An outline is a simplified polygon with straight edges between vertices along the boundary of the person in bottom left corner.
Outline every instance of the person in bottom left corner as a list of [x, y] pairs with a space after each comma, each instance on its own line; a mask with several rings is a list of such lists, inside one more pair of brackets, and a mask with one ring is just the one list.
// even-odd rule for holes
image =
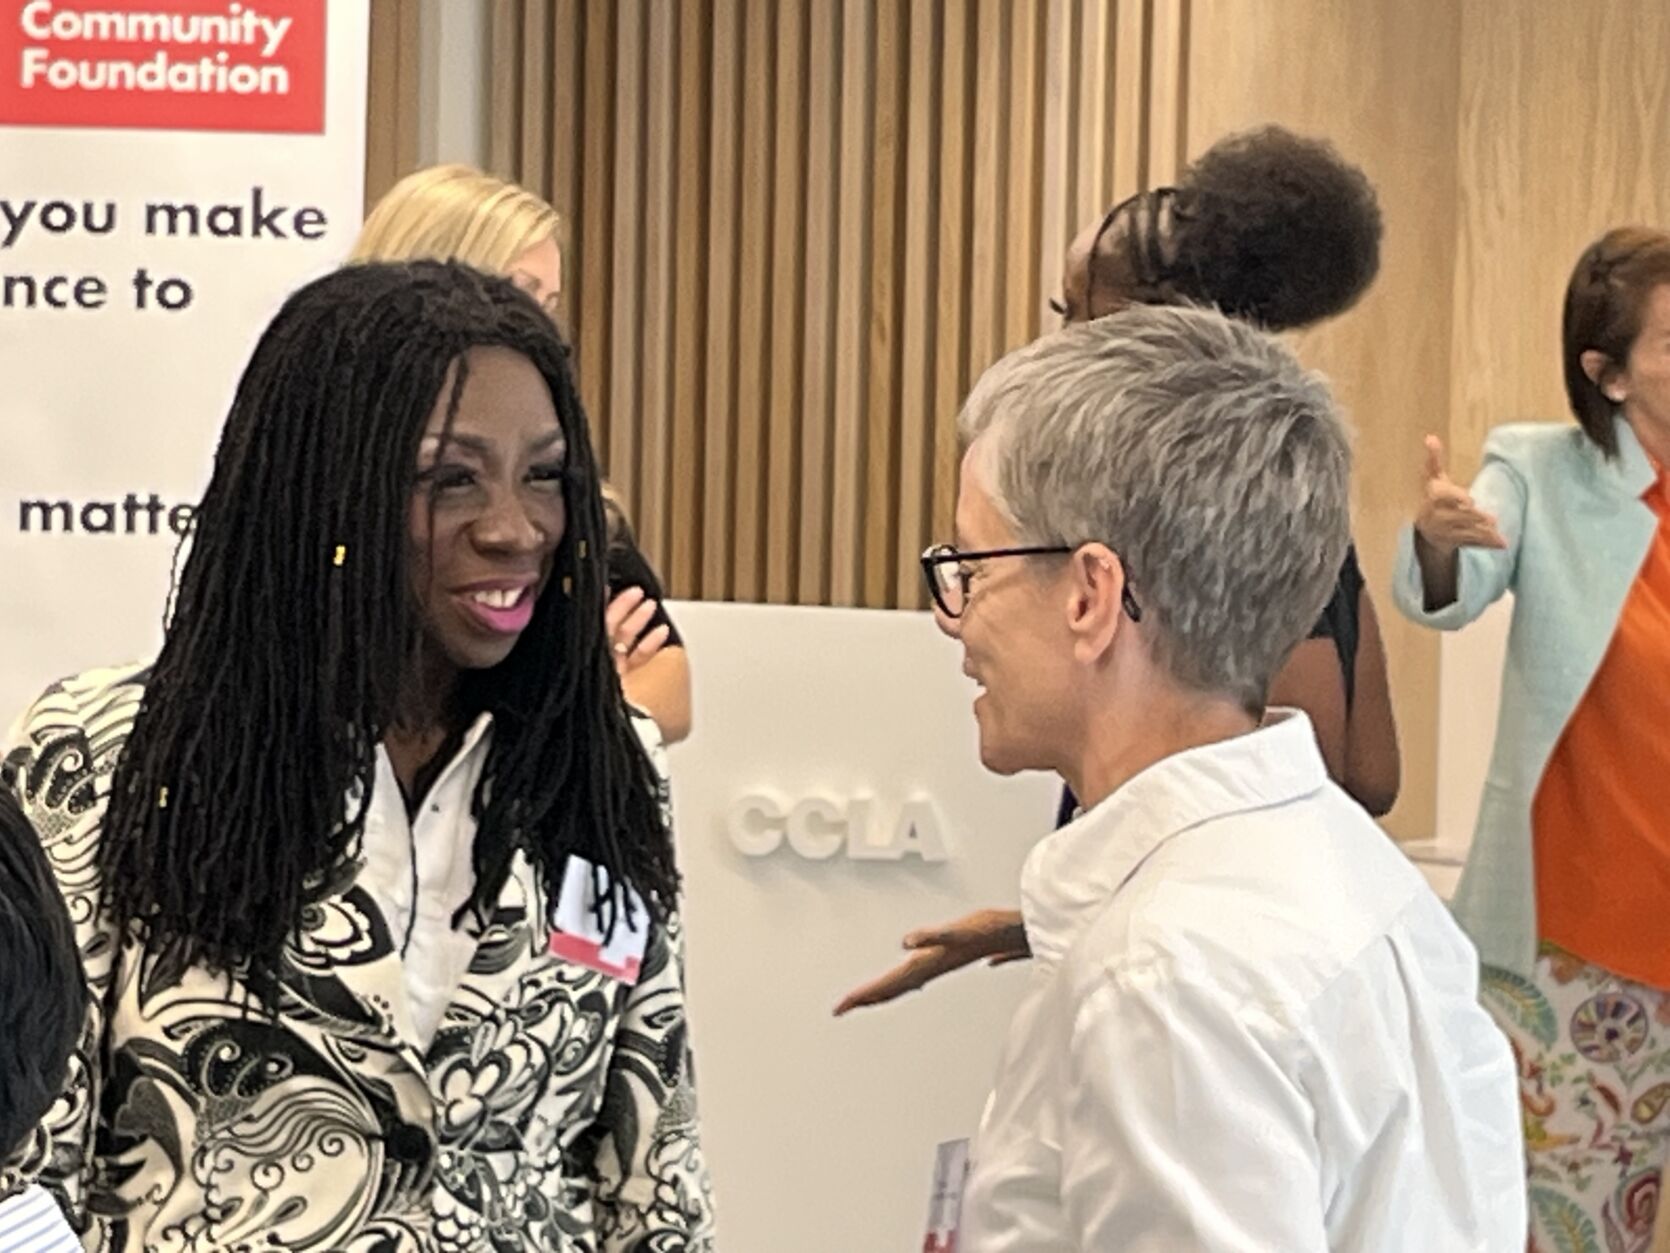
[[46, 1183], [91, 1248], [117, 1250], [523, 1251], [712, 1253], [714, 1212], [691, 1086], [676, 869], [663, 789], [621, 691], [604, 629], [604, 513], [584, 415], [552, 320], [514, 284], [450, 263], [348, 266], [294, 293], [261, 337], [237, 389], [175, 591], [163, 647], [153, 665], [92, 672], [53, 685], [23, 718], [6, 772], [68, 901], [94, 1002], [66, 1092], [47, 1119]]
[[11, 795], [0, 786], [0, 955], [0, 1123], [0, 1253], [79, 1253], [81, 1246], [52, 1196], [34, 1181], [43, 1163], [46, 1145], [39, 1127], [62, 1088], [85, 1015], [87, 996], [70, 919], [39, 842]]

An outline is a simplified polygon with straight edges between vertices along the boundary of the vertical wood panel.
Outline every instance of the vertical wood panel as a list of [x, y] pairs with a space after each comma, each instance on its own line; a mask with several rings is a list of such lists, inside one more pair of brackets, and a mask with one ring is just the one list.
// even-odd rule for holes
[[708, 212], [713, 192], [709, 182], [708, 143], [711, 38], [714, 27], [711, 0], [679, 0], [677, 183], [673, 209], [676, 236], [674, 332], [675, 336], [670, 499], [670, 551], [664, 572], [671, 595], [688, 598], [699, 593], [703, 560], [704, 483], [708, 477], [702, 424], [707, 365], [713, 353], [725, 347], [708, 322]]
[[926, 544], [930, 528], [934, 385], [931, 351], [936, 338], [936, 201], [939, 83], [939, 6], [936, 0], [911, 0], [908, 13], [908, 61], [905, 158], [902, 318], [900, 330], [900, 392], [898, 438], [898, 525], [890, 604], [906, 606], [925, 604], [916, 559]]
[[[1045, 11], [1044, 62], [1042, 89], [1042, 127], [1038, 171], [1040, 225], [1037, 264], [1041, 287], [1047, 298], [1061, 296], [1061, 261], [1074, 232], [1070, 214], [1071, 194], [1069, 168], [1072, 129], [1070, 124], [1073, 71], [1070, 61], [1071, 0], [1044, 0]], [[1041, 312], [1046, 325], [1053, 325], [1053, 316]]]
[[491, 55], [490, 62], [495, 68], [490, 80], [490, 111], [494, 123], [490, 131], [488, 171], [505, 178], [515, 178], [521, 147], [521, 100], [518, 50], [521, 45], [522, 21], [522, 0], [492, 0], [489, 34]]
[[1139, 191], [1144, 185], [1142, 160], [1148, 123], [1143, 68], [1146, 58], [1145, 0], [1117, 0], [1114, 28], [1114, 84], [1111, 94], [1112, 132], [1108, 150], [1111, 157], [1110, 176], [1107, 198], [1109, 207]]
[[641, 414], [644, 232], [643, 216], [646, 0], [620, 0], [616, 6], [615, 84], [616, 154], [614, 170], [612, 305], [613, 329], [607, 421], [607, 446], [600, 445], [610, 479], [634, 507], [638, 485], [638, 425]]
[[868, 363], [869, 275], [872, 265], [869, 226], [874, 75], [871, 4], [859, 0], [845, 0], [842, 36], [840, 219], [836, 329], [836, 361], [833, 485], [835, 527], [831, 547], [831, 604], [849, 606], [859, 603], [862, 555], [861, 530], [865, 502], [864, 409], [869, 392]]
[[584, 0], [555, 0], [548, 38], [551, 73], [551, 119], [547, 139], [551, 202], [564, 219], [562, 281], [559, 322], [575, 347], [583, 279], [575, 249], [583, 173], [585, 167], [587, 127], [583, 109]]
[[1138, 185], [1143, 188], [1157, 185], [1153, 176], [1152, 129], [1151, 124], [1155, 106], [1154, 91], [1156, 83], [1154, 57], [1155, 23], [1155, 0], [1141, 0], [1141, 57], [1140, 90], [1141, 118], [1137, 126], [1138, 164]]
[[395, 157], [394, 130], [387, 123], [398, 115], [402, 103], [399, 97], [400, 80], [397, 43], [394, 37], [399, 15], [393, 5], [371, 5], [369, 22], [369, 57], [367, 87], [367, 109], [365, 207], [369, 211], [394, 182]]
[[1663, 70], [1670, 53], [1670, 11], [1651, 0], [1627, 0], [1595, 10], [1551, 6], [1532, 27], [1520, 22], [1513, 7], [1469, 6], [1463, 17], [1460, 134], [1461, 171], [1451, 430], [1453, 473], [1471, 475], [1488, 428], [1506, 420], [1569, 418], [1559, 367], [1559, 316], [1569, 272], [1583, 248], [1610, 226], [1628, 223], [1670, 224], [1670, 183], [1660, 154], [1670, 151], [1670, 78]]
[[676, 121], [677, 78], [675, 53], [678, 10], [673, 3], [662, 2], [649, 5], [645, 67], [645, 168], [641, 219], [643, 223], [642, 352], [638, 363], [642, 378], [640, 405], [635, 417], [638, 430], [638, 477], [631, 503], [642, 549], [655, 566], [663, 566], [668, 553], [669, 475], [675, 281], [673, 259], [677, 206], [673, 144]]
[[365, 205], [368, 211], [394, 183], [417, 167], [419, 105], [420, 13], [418, 0], [381, 0], [370, 12], [365, 179]]
[[1159, 186], [1173, 184], [1186, 161], [1186, 137], [1187, 37], [1190, 0], [1160, 0], [1154, 4], [1150, 59], [1152, 69], [1149, 90], [1148, 148], [1149, 158], [1146, 185]]
[[613, 344], [614, 200], [613, 171], [617, 150], [615, 123], [615, 7], [586, 5], [582, 103], [587, 126], [583, 139], [587, 177], [580, 199], [576, 248], [581, 283], [574, 332], [578, 349], [578, 383], [592, 423], [593, 442], [600, 455], [608, 448], [610, 401], [610, 365]]
[[875, 35], [875, 100], [871, 218], [872, 247], [877, 258], [891, 258], [891, 264], [875, 264], [870, 271], [871, 313], [869, 324], [869, 392], [865, 423], [867, 430], [867, 504], [863, 520], [863, 606], [887, 607], [895, 585], [892, 561], [897, 536], [898, 430], [901, 387], [900, 333], [902, 284], [897, 252], [902, 232], [905, 117], [906, 16], [904, 0], [877, 0]]
[[1041, 181], [1037, 174], [1041, 151], [1041, 131], [1043, 119], [1042, 70], [1044, 4], [1039, 0], [1017, 0], [1011, 11], [1007, 141], [1008, 191], [1005, 227], [1006, 255], [1004, 351], [1020, 345], [1033, 337], [1045, 311], [1040, 293], [1040, 272], [1037, 264]]
[[534, 189], [548, 186], [550, 167], [550, 115], [553, 99], [551, 50], [549, 44], [549, 27], [552, 14], [551, 0], [533, 0], [523, 6], [521, 41], [521, 83], [522, 111], [520, 132], [520, 157], [515, 172], [517, 180]]
[[737, 385], [737, 436], [735, 446], [735, 508], [733, 518], [735, 545], [732, 597], [745, 601], [759, 600], [764, 590], [764, 505], [769, 361], [771, 253], [775, 23], [777, 6], [769, 0], [750, 0], [747, 10], [743, 80], [747, 94], [742, 121], [741, 240]]
[[712, 116], [710, 143], [712, 176], [709, 183], [710, 227], [708, 246], [707, 375], [705, 394], [705, 462], [701, 594], [710, 599], [730, 598], [733, 545], [730, 521], [735, 479], [734, 436], [737, 404], [740, 157], [743, 98], [742, 59], [743, 0], [715, 0], [713, 17]]
[[1105, 162], [1101, 157], [1109, 142], [1107, 97], [1110, 89], [1110, 66], [1106, 55], [1109, 44], [1110, 0], [1079, 0], [1074, 57], [1078, 70], [1073, 121], [1079, 154], [1075, 172], [1073, 232], [1105, 209], [1110, 201]]
[[[1189, 0], [491, 0], [490, 165], [550, 198], [565, 217], [565, 321], [602, 460], [630, 505], [642, 544], [676, 595], [883, 606], [923, 604], [914, 557], [926, 541], [950, 532], [958, 456], [954, 421], [974, 374], [1045, 326], [1067, 239], [1125, 183], [1139, 180], [1135, 152], [1150, 128], [1184, 130], [1185, 100], [1149, 101], [1146, 91], [1181, 92], [1187, 81]], [[398, 56], [371, 87], [374, 110], [390, 111]], [[401, 5], [390, 0], [378, 17], [399, 46]], [[397, 165], [398, 129], [380, 131], [383, 166]]]
[[947, 0], [942, 21], [943, 63], [941, 67], [938, 286], [934, 391], [933, 494], [930, 542], [948, 542], [951, 537], [958, 466], [956, 419], [966, 391], [969, 344], [968, 318], [969, 228], [972, 128], [970, 116], [972, 59], [971, 48], [975, 35], [975, 0]]
[[416, 168], [418, 161], [418, 132], [419, 112], [415, 105], [418, 92], [419, 65], [421, 54], [421, 9], [417, 0], [401, 0], [398, 5], [399, 19], [397, 46], [401, 96], [414, 101], [414, 106], [403, 111], [396, 124], [396, 177], [402, 177]]
[[[1421, 436], [1429, 424], [1445, 422], [1452, 403], [1450, 366], [1455, 248], [1458, 80], [1461, 63], [1461, 11], [1444, 0], [1192, 0], [1188, 106], [1191, 153], [1198, 153], [1225, 133], [1268, 121], [1327, 136], [1376, 184], [1387, 226], [1379, 278], [1357, 308], [1298, 339], [1300, 356], [1327, 374], [1357, 430], [1354, 532], [1369, 586], [1381, 599], [1380, 619], [1394, 683], [1404, 761], [1403, 795], [1388, 825], [1396, 833], [1431, 835], [1435, 791], [1437, 644], [1434, 634], [1405, 622], [1385, 604], [1396, 532], [1408, 512]], [[1434, 47], [1458, 50], [1450, 61], [1432, 57]], [[1290, 38], [1295, 27], [1305, 30], [1302, 42]]]
[[809, 13], [808, 64], [807, 190], [804, 279], [805, 304], [804, 379], [799, 422], [801, 438], [799, 548], [796, 600], [809, 604], [827, 603], [830, 593], [831, 505], [835, 354], [835, 310], [838, 274], [837, 234], [840, 98], [841, 6], [839, 0], [812, 0]]
[[799, 505], [798, 480], [802, 378], [805, 241], [804, 227], [806, 164], [806, 32], [802, 2], [780, 6], [777, 39], [771, 306], [771, 361], [765, 520], [766, 598], [776, 603], [791, 599], [797, 584]]
[[[1498, 71], [1462, 74], [1459, 88], [1458, 149], [1461, 167], [1475, 173], [1458, 187], [1457, 278], [1454, 289], [1455, 329], [1450, 351], [1453, 412], [1432, 431], [1446, 441], [1451, 472], [1463, 483], [1469, 479], [1487, 431], [1504, 410], [1526, 418], [1534, 415], [1536, 407], [1527, 405], [1540, 373], [1544, 382], [1552, 382], [1553, 373], [1522, 369], [1540, 344], [1552, 344], [1547, 317], [1524, 316], [1503, 321], [1498, 315], [1499, 301], [1515, 297], [1525, 300], [1528, 313], [1542, 297], [1544, 310], [1555, 308], [1552, 272], [1538, 276], [1538, 294], [1526, 290], [1522, 276], [1505, 272], [1527, 241], [1515, 231], [1522, 214], [1535, 211], [1527, 197], [1531, 160], [1526, 148], [1533, 138], [1516, 122], [1530, 105], [1523, 93], [1532, 47], [1519, 34], [1517, 15], [1511, 8], [1470, 9], [1463, 17], [1463, 52], [1489, 47]], [[1493, 350], [1479, 354], [1472, 345], [1490, 342]]]
[[1008, 114], [1006, 43], [1009, 7], [1005, 0], [979, 0], [974, 111], [973, 199], [969, 377], [977, 377], [1001, 352], [1006, 319], [1004, 312], [1005, 207], [1008, 200], [1003, 146], [994, 140]]

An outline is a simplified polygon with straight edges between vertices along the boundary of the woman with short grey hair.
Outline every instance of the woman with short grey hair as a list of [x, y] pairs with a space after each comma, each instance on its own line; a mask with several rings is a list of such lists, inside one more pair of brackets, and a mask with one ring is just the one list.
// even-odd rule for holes
[[996, 364], [969, 398], [953, 550], [924, 559], [940, 627], [962, 647], [984, 765], [1001, 774], [1038, 770], [1062, 776], [1087, 803], [1083, 814], [1033, 848], [1018, 884], [1034, 960], [972, 1148], [957, 1243], [979, 1253], [1083, 1253], [1120, 1249], [1383, 1253], [1522, 1248], [1526, 1228], [1514, 1062], [1507, 1042], [1478, 1001], [1478, 954], [1421, 874], [1329, 776], [1305, 714], [1264, 709], [1270, 679], [1326, 600], [1349, 535], [1349, 443], [1325, 385], [1266, 334], [1207, 310], [1140, 306], [1045, 337]]
[[[1132, 304], [1213, 304], [1237, 318], [1271, 330], [1297, 329], [1342, 313], [1357, 301], [1377, 274], [1382, 223], [1373, 185], [1327, 142], [1271, 126], [1225, 137], [1193, 163], [1174, 186], [1131, 196], [1091, 223], [1067, 249], [1058, 311], [1069, 325], [1097, 319]], [[1274, 673], [1264, 697], [1270, 705], [1302, 709], [1308, 715], [1332, 777], [1376, 817], [1390, 811], [1399, 790], [1400, 758], [1384, 650], [1374, 606], [1352, 546], [1335, 563], [1336, 582], [1307, 635]], [[977, 960], [1001, 964], [1030, 955], [1019, 911], [988, 909], [905, 936], [905, 961], [844, 997], [836, 1014], [888, 1001]], [[1066, 791], [1057, 825], [1072, 819], [1078, 800]]]

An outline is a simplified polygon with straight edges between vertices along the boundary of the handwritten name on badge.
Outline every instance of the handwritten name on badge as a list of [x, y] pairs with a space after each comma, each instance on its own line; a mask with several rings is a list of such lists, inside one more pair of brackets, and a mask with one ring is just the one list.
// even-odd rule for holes
[[550, 953], [633, 986], [639, 979], [648, 936], [649, 916], [642, 898], [629, 887], [625, 890], [632, 906], [629, 918], [627, 909], [620, 909], [612, 936], [606, 938], [597, 918], [597, 880], [601, 880], [605, 893], [609, 890], [608, 874], [594, 875], [594, 865], [582, 857], [568, 856], [549, 946]]

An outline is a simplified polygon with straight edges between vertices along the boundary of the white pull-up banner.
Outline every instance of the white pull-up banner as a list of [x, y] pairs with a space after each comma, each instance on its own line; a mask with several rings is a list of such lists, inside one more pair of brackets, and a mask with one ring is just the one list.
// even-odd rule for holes
[[362, 219], [368, 8], [361, 0], [0, 0], [0, 589], [0, 729], [50, 681], [80, 669], [150, 656], [158, 646], [173, 553], [207, 478], [219, 428], [256, 336], [288, 293], [344, 257]]

